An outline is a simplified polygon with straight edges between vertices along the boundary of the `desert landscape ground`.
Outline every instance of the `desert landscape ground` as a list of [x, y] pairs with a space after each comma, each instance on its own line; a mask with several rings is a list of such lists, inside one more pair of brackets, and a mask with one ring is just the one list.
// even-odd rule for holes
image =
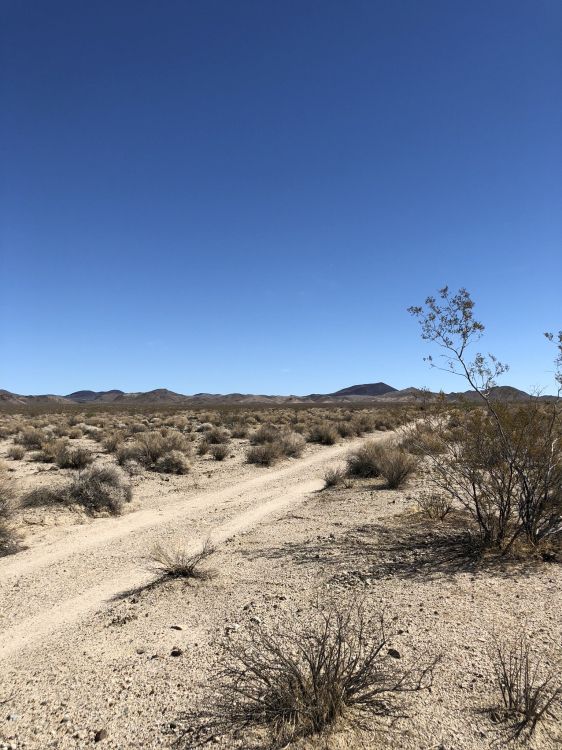
[[[3, 501], [0, 648], [1, 748], [108, 748], [204, 747], [306, 747], [474, 750], [508, 745], [547, 749], [560, 747], [561, 570], [555, 542], [499, 555], [479, 545], [473, 523], [459, 504], [430, 496], [419, 440], [436, 440], [427, 425], [446, 418], [449, 430], [459, 429], [478, 410], [469, 404], [440, 407], [411, 403], [392, 406], [225, 406], [201, 410], [174, 406], [41, 408], [5, 411], [0, 418]], [[258, 715], [247, 703], [263, 700], [285, 658], [316, 653], [312, 638], [328, 617], [328, 638], [334, 638], [334, 618], [344, 617], [342, 642], [359, 664], [366, 659], [365, 643], [374, 638], [376, 667], [361, 687], [364, 703], [350, 701], [337, 721], [326, 721], [322, 731], [300, 726], [299, 714]], [[532, 728], [502, 700], [497, 651], [513, 660], [521, 636], [533, 671], [530, 688], [545, 685], [534, 708], [545, 712]], [[257, 686], [239, 680], [256, 670], [247, 654], [263, 656], [256, 675], [268, 679]]]

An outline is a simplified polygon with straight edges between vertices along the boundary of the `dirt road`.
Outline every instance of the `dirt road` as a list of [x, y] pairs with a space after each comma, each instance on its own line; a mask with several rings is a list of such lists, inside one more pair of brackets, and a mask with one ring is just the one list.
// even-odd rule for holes
[[[217, 491], [212, 489], [198, 494], [193, 492], [160, 508], [140, 510], [120, 517], [100, 519], [75, 529], [65, 537], [33, 547], [12, 557], [0, 560], [0, 598], [6, 604], [0, 613], [0, 660], [5, 660], [23, 648], [35, 645], [56, 630], [70, 627], [124, 592], [146, 584], [154, 577], [147, 564], [147, 556], [156, 543], [196, 548], [207, 536], [219, 543], [254, 526], [266, 517], [283, 512], [323, 486], [323, 471], [363, 441], [355, 440], [320, 450], [302, 458], [268, 469], [248, 467], [249, 477]], [[373, 439], [388, 439], [389, 433], [385, 433]]]

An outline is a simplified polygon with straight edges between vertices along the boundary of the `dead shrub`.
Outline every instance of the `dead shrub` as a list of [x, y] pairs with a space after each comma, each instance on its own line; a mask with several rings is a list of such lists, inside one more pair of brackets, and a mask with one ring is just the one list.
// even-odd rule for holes
[[189, 552], [184, 549], [168, 549], [162, 545], [157, 545], [150, 554], [150, 561], [152, 565], [161, 576], [173, 578], [188, 578], [205, 579], [212, 576], [213, 572], [200, 567], [216, 550], [210, 540], [206, 540], [201, 549], [197, 552]]
[[21, 499], [21, 503], [22, 507], [41, 507], [64, 503], [64, 489], [55, 489], [51, 487], [37, 487], [25, 494]]
[[206, 455], [209, 451], [210, 446], [206, 439], [203, 439], [199, 444], [197, 448], [197, 454], [200, 456]]
[[549, 716], [556, 719], [562, 696], [562, 682], [560, 676], [560, 665], [556, 668], [545, 669], [539, 658], [534, 655], [525, 636], [520, 636], [514, 643], [497, 643], [492, 659], [496, 684], [501, 695], [502, 705], [493, 714], [495, 719], [502, 719], [512, 722], [515, 736], [523, 734], [530, 736], [540, 721]]
[[219, 700], [216, 708], [217, 724], [223, 726], [225, 732], [245, 730], [254, 727], [264, 727], [270, 735], [271, 746], [282, 747], [299, 738], [323, 732], [345, 717], [347, 721], [361, 725], [361, 716], [386, 715], [393, 712], [392, 695], [430, 687], [436, 660], [422, 667], [401, 668], [401, 662], [389, 655], [382, 618], [368, 619], [361, 607], [347, 607], [322, 612], [317, 609], [302, 623], [292, 622], [271, 632], [259, 628], [224, 644], [219, 683]]

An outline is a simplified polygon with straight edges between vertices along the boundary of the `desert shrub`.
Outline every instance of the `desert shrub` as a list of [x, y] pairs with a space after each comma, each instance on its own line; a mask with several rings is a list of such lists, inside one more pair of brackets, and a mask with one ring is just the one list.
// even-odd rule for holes
[[248, 463], [266, 466], [270, 466], [282, 457], [282, 450], [279, 442], [269, 442], [263, 444], [251, 446], [247, 451], [246, 455], [246, 459]]
[[152, 551], [149, 558], [152, 565], [160, 575], [172, 578], [191, 578], [204, 579], [212, 576], [214, 572], [200, 568], [203, 563], [216, 552], [215, 548], [211, 542], [207, 540], [199, 551], [195, 552], [189, 552], [184, 549], [171, 549], [167, 548], [162, 545], [157, 545]]
[[108, 453], [113, 453], [124, 443], [125, 439], [125, 433], [121, 431], [114, 431], [105, 436], [102, 444], [105, 449]]
[[402, 662], [390, 656], [382, 621], [367, 618], [361, 608], [347, 607], [326, 612], [315, 611], [301, 623], [293, 621], [270, 632], [263, 628], [256, 628], [225, 643], [216, 713], [227, 731], [239, 731], [254, 727], [264, 727], [269, 733], [272, 747], [283, 747], [299, 738], [320, 733], [332, 727], [342, 718], [361, 725], [362, 717], [393, 712], [392, 694], [428, 688], [431, 684], [435, 661], [423, 666], [402, 667]]
[[139, 462], [132, 458], [123, 461], [121, 465], [122, 469], [130, 476], [137, 476], [143, 473], [144, 467]]
[[291, 432], [285, 432], [280, 435], [279, 440], [280, 449], [282, 454], [288, 457], [299, 457], [302, 455], [305, 445], [305, 439], [297, 433]]
[[16, 436], [15, 441], [17, 444], [21, 445], [27, 449], [40, 449], [45, 439], [45, 434], [42, 430], [32, 427], [26, 427]]
[[268, 443], [275, 443], [279, 437], [279, 429], [274, 425], [269, 423], [262, 425], [250, 435], [250, 441], [251, 445], [262, 445]]
[[0, 464], [0, 557], [6, 555], [11, 554], [17, 551], [19, 547], [19, 536], [13, 528], [12, 521], [14, 503], [16, 495], [15, 484], [7, 475], [2, 466]]
[[214, 428], [206, 432], [206, 438], [207, 442], [211, 445], [226, 444], [230, 439], [230, 433], [227, 429], [219, 427], [214, 427]]
[[201, 456], [206, 455], [209, 451], [210, 446], [206, 439], [202, 439], [197, 448], [197, 454]]
[[229, 447], [224, 444], [218, 444], [210, 446], [210, 453], [214, 459], [218, 461], [222, 461], [228, 456], [229, 452]]
[[347, 438], [352, 437], [358, 434], [356, 429], [353, 423], [346, 421], [342, 421], [337, 424], [336, 429], [341, 438]]
[[64, 503], [64, 488], [57, 489], [52, 487], [44, 486], [46, 487], [37, 487], [31, 490], [22, 496], [21, 501], [22, 507], [41, 507]]
[[533, 733], [538, 723], [547, 717], [557, 719], [562, 697], [562, 683], [560, 668], [546, 668], [539, 657], [533, 655], [529, 643], [525, 637], [521, 636], [514, 643], [497, 643], [492, 658], [495, 680], [501, 699], [501, 705], [494, 712], [495, 717], [512, 722], [515, 735], [525, 734], [529, 736]]
[[391, 489], [395, 489], [400, 488], [417, 468], [417, 463], [413, 457], [404, 451], [394, 446], [381, 445], [379, 450], [378, 463], [378, 469], [380, 474], [387, 482], [387, 486]]
[[344, 482], [346, 474], [345, 469], [339, 467], [337, 468], [330, 468], [326, 470], [323, 477], [325, 485], [325, 488], [335, 487], [340, 485]]
[[173, 450], [164, 454], [157, 459], [154, 465], [155, 470], [162, 473], [179, 474], [187, 474], [190, 469], [190, 464], [185, 455], [181, 451]]
[[210, 431], [214, 429], [214, 425], [212, 423], [208, 422], [204, 422], [200, 424], [199, 424], [197, 428], [196, 427], [196, 432], [202, 432], [204, 433]]
[[61, 455], [67, 450], [68, 445], [66, 439], [63, 438], [57, 439], [44, 440], [39, 451], [32, 455], [31, 460], [48, 463], [56, 463]]
[[91, 467], [73, 480], [63, 492], [63, 500], [68, 504], [77, 504], [83, 507], [88, 513], [107, 512], [114, 514], [118, 514], [122, 512], [124, 504], [131, 501], [132, 495], [132, 489], [121, 472], [112, 467]]
[[159, 459], [172, 452], [179, 452], [189, 457], [191, 445], [182, 434], [176, 431], [165, 431], [164, 433], [156, 432], [141, 432], [133, 443], [127, 443], [119, 447], [117, 451], [117, 459], [120, 464], [132, 459], [137, 461], [147, 468], [155, 468]]
[[7, 453], [6, 452], [7, 457], [13, 460], [22, 460], [24, 457], [26, 452], [24, 447], [20, 445], [16, 445], [14, 444], [8, 448]]
[[232, 428], [231, 432], [233, 438], [240, 439], [245, 439], [248, 435], [248, 427], [245, 425], [237, 425]]
[[431, 520], [443, 520], [452, 509], [452, 502], [450, 496], [447, 496], [440, 492], [432, 491], [423, 491], [418, 495], [416, 499], [421, 511], [427, 515]]
[[57, 453], [56, 460], [57, 465], [61, 468], [66, 468], [80, 471], [84, 469], [94, 461], [93, 456], [91, 452], [84, 448], [79, 448], [71, 449], [67, 447]]
[[83, 433], [81, 429], [79, 427], [75, 426], [69, 429], [67, 434], [70, 440], [71, 439], [79, 439], [83, 437]]
[[350, 476], [364, 478], [372, 478], [380, 476], [380, 472], [379, 463], [381, 451], [381, 445], [377, 442], [369, 441], [349, 453], [346, 460], [347, 464], [347, 474]]
[[308, 441], [312, 443], [318, 443], [324, 445], [332, 445], [336, 443], [338, 439], [338, 434], [334, 426], [328, 422], [320, 422], [312, 427], [308, 436]]

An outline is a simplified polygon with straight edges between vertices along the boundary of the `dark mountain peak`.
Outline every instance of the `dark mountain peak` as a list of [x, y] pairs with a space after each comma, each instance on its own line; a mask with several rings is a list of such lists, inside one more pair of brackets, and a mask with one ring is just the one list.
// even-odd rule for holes
[[396, 389], [383, 382], [379, 382], [375, 383], [365, 384], [351, 386], [327, 395], [336, 397], [345, 396], [379, 396], [396, 391]]

